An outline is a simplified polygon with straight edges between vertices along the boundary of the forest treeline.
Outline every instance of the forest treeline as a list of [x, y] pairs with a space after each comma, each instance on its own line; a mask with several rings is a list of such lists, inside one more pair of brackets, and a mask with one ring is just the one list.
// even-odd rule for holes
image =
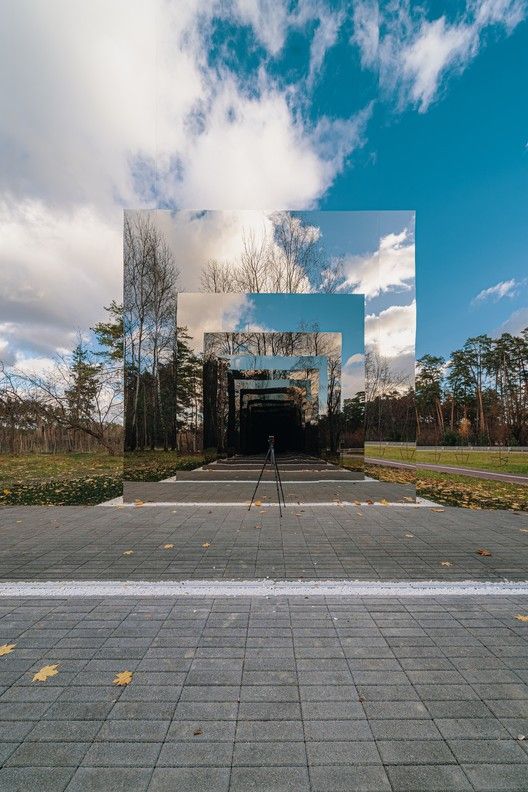
[[[105, 449], [112, 453], [125, 450], [165, 449], [186, 452], [201, 450], [203, 439], [203, 361], [185, 327], [178, 326], [178, 274], [172, 250], [147, 212], [125, 215], [124, 240], [125, 285], [123, 303], [108, 305], [106, 320], [94, 326], [91, 340], [81, 339], [69, 356], [56, 359], [51, 370], [36, 375], [0, 365], [0, 451], [7, 453], [77, 451]], [[415, 382], [395, 371], [391, 361], [372, 350], [365, 355], [365, 390], [344, 402], [342, 411], [336, 411], [333, 445], [356, 446], [364, 437], [370, 441], [416, 441], [420, 444], [528, 445], [528, 328], [517, 335], [505, 333], [495, 339], [486, 335], [470, 338], [447, 359], [427, 354], [417, 361]], [[305, 292], [314, 282], [319, 291], [334, 292], [337, 274], [322, 259], [316, 230], [285, 211], [274, 216], [275, 237], [259, 242], [250, 234], [244, 236], [240, 260], [228, 266], [211, 260], [203, 264], [202, 288], [207, 291], [232, 291], [242, 293], [260, 291]]]

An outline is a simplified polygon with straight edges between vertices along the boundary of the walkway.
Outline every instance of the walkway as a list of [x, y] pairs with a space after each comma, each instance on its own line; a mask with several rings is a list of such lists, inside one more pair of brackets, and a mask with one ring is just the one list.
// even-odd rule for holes
[[[412, 506], [372, 506], [287, 507], [285, 517], [279, 522], [277, 507], [258, 507], [249, 512], [243, 507], [119, 507], [15, 507], [0, 509], [0, 580], [163, 580], [262, 579], [435, 580], [528, 580], [528, 517], [526, 513], [419, 508]], [[490, 556], [478, 555], [480, 549], [489, 550]]]
[[[315, 792], [461, 790], [527, 790], [528, 755], [528, 626], [514, 617], [528, 610], [528, 601], [510, 598], [406, 600], [338, 600], [304, 597], [299, 599], [93, 600], [3, 600], [0, 610], [0, 636], [15, 649], [0, 659], [2, 671], [0, 701], [0, 790], [7, 792], [84, 792], [105, 790], [135, 792]], [[33, 675], [44, 666], [57, 664], [57, 674], [44, 682], [32, 682]], [[121, 688], [112, 683], [118, 672], [132, 671], [131, 683]]]

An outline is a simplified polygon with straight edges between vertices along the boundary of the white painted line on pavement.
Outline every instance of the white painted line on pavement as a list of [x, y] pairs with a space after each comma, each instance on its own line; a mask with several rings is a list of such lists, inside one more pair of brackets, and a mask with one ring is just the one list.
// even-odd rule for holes
[[228, 580], [222, 581], [192, 580], [156, 582], [142, 581], [86, 581], [6, 582], [0, 583], [0, 597], [106, 597], [110, 596], [131, 597], [286, 597], [302, 596], [349, 597], [396, 597], [497, 596], [528, 596], [528, 582], [490, 582], [468, 581], [454, 582], [424, 581], [414, 582], [384, 581], [364, 581], [330, 580], [312, 581], [255, 579], [257, 580]]
[[[233, 508], [238, 507], [248, 509], [249, 503], [238, 502], [207, 502], [177, 501], [143, 502], [138, 505], [134, 502], [124, 502], [120, 498], [95, 505], [99, 507], [135, 508], [162, 507], [204, 507], [208, 508], [227, 507]], [[288, 509], [294, 509], [300, 507], [353, 507], [357, 508], [362, 507], [371, 508], [375, 507], [390, 508], [419, 508], [439, 506], [431, 501], [423, 501], [418, 501], [411, 503], [390, 502], [384, 503], [368, 503], [364, 500], [356, 504], [352, 501], [338, 500], [322, 502], [288, 502], [285, 512], [286, 517]], [[258, 506], [253, 505], [253, 510], [262, 508], [277, 507], [278, 503], [268, 501]]]

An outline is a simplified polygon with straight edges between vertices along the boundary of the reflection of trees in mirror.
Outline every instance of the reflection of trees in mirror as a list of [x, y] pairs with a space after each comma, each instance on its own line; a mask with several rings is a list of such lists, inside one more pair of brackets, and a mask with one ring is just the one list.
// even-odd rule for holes
[[202, 269], [201, 282], [203, 290], [207, 292], [272, 293], [301, 293], [315, 290], [330, 292], [336, 289], [336, 280], [333, 274], [334, 265], [326, 259], [319, 242], [320, 228], [302, 222], [300, 218], [288, 212], [276, 212], [269, 217], [273, 225], [273, 233], [267, 236], [264, 230], [258, 238], [253, 230], [242, 231], [242, 250], [237, 260], [226, 263], [211, 258]]
[[[376, 351], [370, 351], [365, 354], [365, 439], [372, 442], [377, 441], [381, 446], [382, 441], [415, 442], [416, 410], [413, 384], [407, 375], [395, 369], [388, 358], [382, 356]], [[379, 452], [383, 454], [381, 447]]]

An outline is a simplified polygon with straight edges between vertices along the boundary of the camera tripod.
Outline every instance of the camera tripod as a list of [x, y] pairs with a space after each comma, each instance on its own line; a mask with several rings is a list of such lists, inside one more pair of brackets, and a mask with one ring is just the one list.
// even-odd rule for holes
[[274, 443], [275, 437], [271, 434], [268, 438], [268, 448], [264, 462], [260, 472], [259, 477], [252, 496], [248, 511], [251, 509], [261, 480], [268, 461], [270, 462], [272, 470], [274, 471], [277, 491], [279, 510], [280, 517], [282, 517], [281, 496], [284, 507], [286, 507], [286, 504], [280, 474], [275, 455]]

